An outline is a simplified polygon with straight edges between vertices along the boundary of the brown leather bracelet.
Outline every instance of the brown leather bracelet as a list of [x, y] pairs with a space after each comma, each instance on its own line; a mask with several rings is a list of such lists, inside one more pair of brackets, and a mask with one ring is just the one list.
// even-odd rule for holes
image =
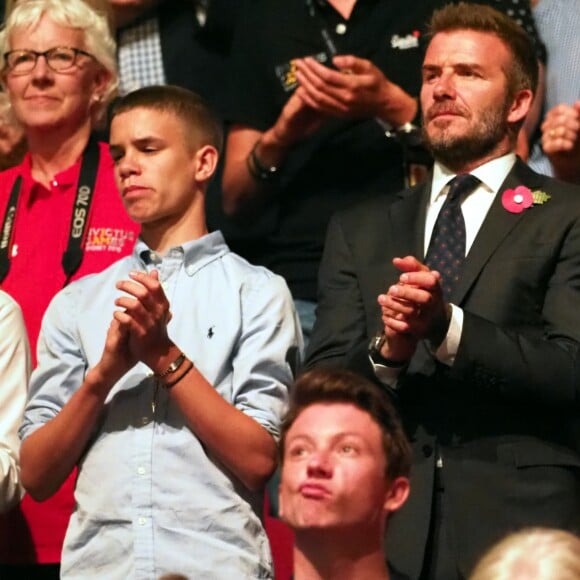
[[158, 378], [162, 378], [177, 371], [182, 365], [186, 359], [186, 355], [182, 352], [180, 352], [179, 356], [171, 363], [169, 365], [164, 371], [154, 375]]
[[178, 377], [174, 379], [170, 382], [166, 382], [162, 381], [162, 385], [167, 389], [171, 388], [179, 382], [194, 368], [195, 364], [191, 361], [188, 362], [190, 363], [187, 367]]

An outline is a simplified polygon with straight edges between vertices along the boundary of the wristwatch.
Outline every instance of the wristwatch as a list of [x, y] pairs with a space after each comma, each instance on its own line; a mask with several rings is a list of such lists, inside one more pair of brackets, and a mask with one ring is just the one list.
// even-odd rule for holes
[[387, 338], [383, 330], [374, 336], [369, 343], [368, 350], [369, 355], [373, 363], [393, 368], [402, 368], [407, 365], [407, 361], [396, 361], [386, 358], [381, 354], [381, 350], [387, 339]]

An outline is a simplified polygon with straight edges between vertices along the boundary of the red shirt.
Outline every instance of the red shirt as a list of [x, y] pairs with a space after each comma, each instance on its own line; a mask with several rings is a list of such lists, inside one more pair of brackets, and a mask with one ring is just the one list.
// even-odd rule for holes
[[[54, 295], [64, 287], [66, 277], [61, 262], [69, 240], [71, 221], [81, 162], [56, 175], [49, 189], [34, 181], [31, 175], [31, 160], [28, 154], [20, 165], [0, 173], [0, 220], [3, 220], [13, 184], [18, 175], [22, 175], [22, 181], [11, 247], [10, 270], [0, 286], [21, 305], [27, 329], [34, 361], [36, 361], [36, 345], [44, 312]], [[27, 495], [19, 507], [0, 517], [0, 563], [59, 563], [65, 533], [73, 506], [74, 475], [71, 475], [56, 495], [42, 503], [37, 503]], [[114, 181], [113, 164], [106, 143], [100, 143], [100, 157], [93, 199], [88, 220], [88, 229], [82, 263], [71, 280], [101, 271], [115, 261], [131, 253], [139, 228], [127, 215]]]

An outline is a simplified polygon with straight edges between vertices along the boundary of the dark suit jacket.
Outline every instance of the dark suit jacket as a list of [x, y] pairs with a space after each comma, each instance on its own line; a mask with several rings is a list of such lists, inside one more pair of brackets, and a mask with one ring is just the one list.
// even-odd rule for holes
[[[539, 175], [518, 160], [499, 191], [465, 261], [462, 276], [451, 301], [464, 310], [463, 332], [455, 362], [451, 368], [439, 363], [422, 342], [400, 380], [395, 398], [414, 450], [411, 497], [401, 512], [394, 515], [389, 527], [387, 552], [394, 565], [413, 578], [419, 575], [429, 529], [436, 455], [442, 454], [445, 508], [452, 526], [452, 542], [462, 572], [466, 575], [482, 552], [506, 532], [527, 525], [555, 526], [580, 532], [580, 491], [578, 350], [580, 339], [580, 189]], [[376, 199], [337, 215], [330, 225], [320, 273], [318, 318], [307, 354], [307, 366], [338, 363], [372, 375], [366, 349], [367, 341], [381, 326], [377, 297], [397, 280], [399, 273], [390, 262], [394, 256], [423, 255], [424, 220], [429, 191], [427, 185], [403, 192], [396, 200]], [[521, 184], [547, 192], [552, 199], [515, 215], [502, 207], [501, 192]]]

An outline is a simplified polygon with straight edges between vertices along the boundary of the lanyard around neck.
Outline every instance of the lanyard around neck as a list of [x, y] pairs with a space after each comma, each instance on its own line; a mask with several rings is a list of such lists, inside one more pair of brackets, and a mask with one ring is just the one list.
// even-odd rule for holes
[[326, 23], [320, 12], [320, 8], [316, 5], [316, 0], [306, 0], [306, 6], [310, 16], [318, 25], [323, 43], [327, 52], [327, 56], [330, 58], [329, 63], [332, 67], [332, 58], [338, 54], [338, 50], [335, 42], [327, 27]]

